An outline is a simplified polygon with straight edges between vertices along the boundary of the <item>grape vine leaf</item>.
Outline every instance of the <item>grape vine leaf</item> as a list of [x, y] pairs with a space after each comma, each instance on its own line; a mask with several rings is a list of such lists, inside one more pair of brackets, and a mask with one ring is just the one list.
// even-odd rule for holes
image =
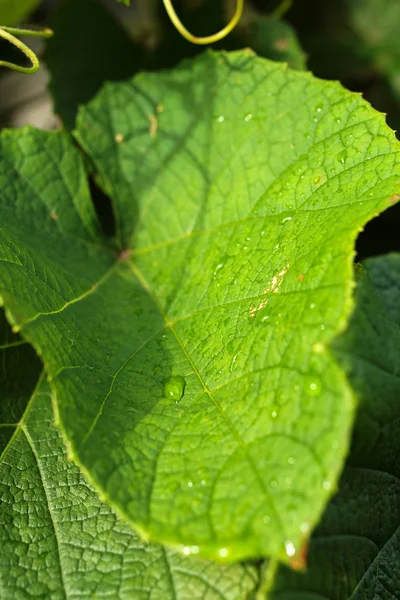
[[384, 119], [356, 94], [345, 91], [338, 83], [325, 82], [254, 56], [251, 52], [210, 53], [184, 63], [172, 72], [141, 74], [128, 83], [110, 84], [80, 113], [76, 137], [113, 202], [116, 224], [115, 251], [103, 241], [92, 205], [81, 156], [63, 133], [4, 132], [0, 139], [1, 236], [0, 291], [9, 319], [42, 356], [56, 397], [59, 423], [77, 461], [104, 496], [144, 537], [183, 547], [197, 546], [202, 556], [230, 560], [266, 555], [296, 562], [335, 487], [347, 450], [354, 409], [353, 392], [326, 346], [346, 325], [352, 306], [354, 239], [367, 219], [397, 200], [400, 187], [399, 145]]
[[0, 539], [2, 550], [0, 556], [0, 597], [4, 600], [19, 598], [102, 598], [172, 600], [187, 599], [244, 600], [257, 584], [254, 568], [238, 565], [218, 565], [186, 557], [155, 544], [146, 544], [99, 499], [76, 466], [67, 460], [66, 450], [60, 434], [53, 424], [53, 412], [49, 386], [40, 376], [41, 364], [30, 346], [12, 338], [0, 313], [2, 370], [0, 384]]
[[359, 407], [354, 430], [351, 450], [339, 486], [339, 493], [333, 498], [311, 540], [308, 573], [300, 575], [283, 568], [278, 573], [270, 600], [299, 600], [305, 598], [330, 598], [334, 600], [369, 600], [375, 598], [390, 600], [397, 598], [400, 587], [400, 442], [398, 433], [400, 385], [399, 375], [400, 351], [400, 254], [393, 254], [365, 261], [357, 287], [356, 308], [346, 332], [334, 344], [335, 353], [345, 367], [359, 398]]

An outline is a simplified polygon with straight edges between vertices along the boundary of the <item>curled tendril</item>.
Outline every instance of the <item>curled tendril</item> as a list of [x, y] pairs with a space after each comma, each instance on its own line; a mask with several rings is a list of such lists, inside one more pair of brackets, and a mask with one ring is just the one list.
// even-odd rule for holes
[[0, 37], [6, 40], [16, 47], [31, 61], [32, 65], [31, 67], [23, 67], [11, 62], [0, 60], [0, 66], [8, 68], [24, 74], [33, 74], [37, 72], [40, 65], [38, 57], [36, 55], [29, 47], [16, 37], [17, 35], [33, 37], [50, 38], [54, 33], [49, 29], [39, 30], [23, 29], [0, 26]]
[[235, 13], [232, 19], [226, 27], [225, 27], [217, 33], [213, 35], [205, 37], [199, 37], [195, 36], [188, 31], [182, 23], [173, 7], [172, 0], [163, 0], [167, 12], [173, 24], [183, 37], [194, 44], [203, 45], [215, 43], [228, 35], [237, 25], [243, 13], [244, 0], [237, 0], [237, 4]]

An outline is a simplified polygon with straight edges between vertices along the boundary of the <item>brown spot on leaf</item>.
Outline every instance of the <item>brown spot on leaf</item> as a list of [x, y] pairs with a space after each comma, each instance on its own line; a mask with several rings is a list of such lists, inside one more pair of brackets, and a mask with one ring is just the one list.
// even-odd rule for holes
[[132, 255], [132, 250], [130, 249], [123, 249], [119, 254], [119, 259], [121, 262], [128, 261]]
[[304, 545], [296, 555], [291, 559], [290, 564], [290, 565], [294, 570], [299, 571], [305, 571], [307, 567], [307, 562], [308, 546]]
[[391, 203], [395, 203], [400, 199], [400, 195], [398, 194], [394, 194], [393, 196], [392, 194], [390, 201], [391, 199]]
[[155, 139], [157, 135], [158, 127], [158, 120], [156, 116], [154, 115], [149, 115], [150, 123], [150, 135], [152, 139]]
[[298, 277], [298, 281], [301, 282], [304, 280], [304, 274], [300, 274]]
[[51, 219], [55, 220], [56, 221], [57, 221], [59, 217], [58, 216], [54, 211], [50, 211], [49, 215]]

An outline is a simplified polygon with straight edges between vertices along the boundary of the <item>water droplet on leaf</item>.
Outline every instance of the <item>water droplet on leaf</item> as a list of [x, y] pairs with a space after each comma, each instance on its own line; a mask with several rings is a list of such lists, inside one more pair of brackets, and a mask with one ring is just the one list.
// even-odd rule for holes
[[347, 156], [346, 150], [344, 150], [336, 155], [336, 159], [342, 164], [346, 164], [345, 163]]
[[315, 377], [308, 377], [305, 379], [304, 386], [305, 392], [310, 396], [316, 396], [320, 395], [321, 391], [321, 383], [319, 379]]
[[296, 551], [294, 544], [290, 541], [286, 541], [285, 543], [285, 547], [286, 553], [288, 557], [292, 557], [295, 555]]
[[172, 376], [166, 380], [164, 384], [163, 394], [165, 398], [173, 400], [177, 403], [183, 397], [186, 384], [185, 379], [181, 376]]
[[263, 520], [264, 524], [269, 524], [271, 522], [271, 518], [267, 515], [265, 515], [264, 517], [263, 515]]

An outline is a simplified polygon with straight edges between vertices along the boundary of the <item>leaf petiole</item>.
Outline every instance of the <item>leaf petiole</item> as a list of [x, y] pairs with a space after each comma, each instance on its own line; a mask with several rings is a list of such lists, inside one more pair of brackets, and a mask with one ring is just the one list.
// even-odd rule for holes
[[174, 8], [171, 0], [163, 0], [167, 12], [173, 24], [183, 37], [194, 44], [203, 45], [212, 44], [226, 37], [236, 26], [241, 18], [242, 14], [243, 14], [244, 0], [237, 0], [237, 4], [235, 13], [231, 21], [221, 30], [215, 34], [204, 37], [197, 37], [190, 33], [185, 27], [179, 18]]
[[24, 43], [15, 36], [19, 35], [33, 37], [49, 38], [54, 34], [50, 29], [38, 30], [24, 29], [0, 26], [0, 37], [6, 40], [16, 47], [31, 61], [32, 65], [31, 67], [23, 67], [11, 62], [0, 60], [0, 66], [8, 68], [24, 74], [33, 74], [37, 72], [40, 66], [39, 60], [36, 54]]

